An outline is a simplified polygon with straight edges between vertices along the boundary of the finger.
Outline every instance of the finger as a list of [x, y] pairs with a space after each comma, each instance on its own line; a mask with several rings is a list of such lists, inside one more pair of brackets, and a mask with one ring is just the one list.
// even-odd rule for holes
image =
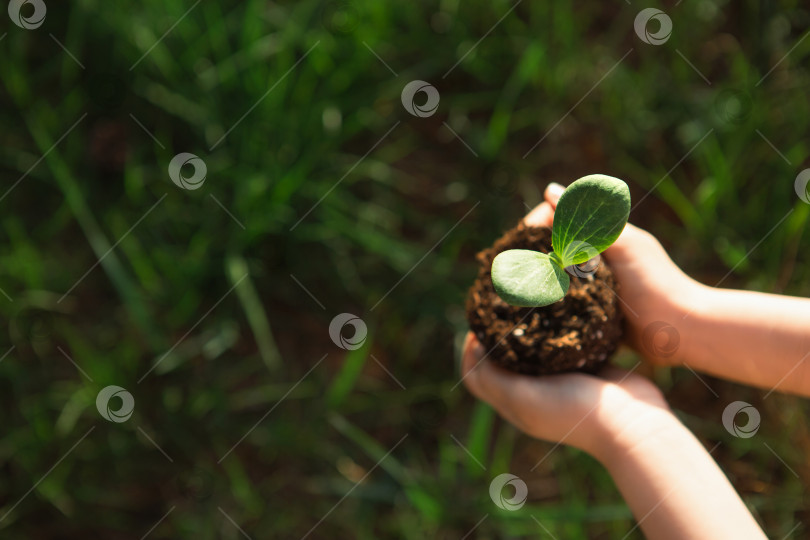
[[[510, 374], [494, 366], [487, 358], [487, 352], [472, 334], [468, 333], [465, 343], [465, 349], [462, 358], [462, 379], [469, 391], [479, 399], [489, 404], [506, 420], [519, 429], [529, 431], [515, 411], [516, 407], [508, 399], [509, 382], [500, 378], [504, 374], [507, 378]], [[524, 402], [520, 404], [525, 407], [530, 405]]]
[[557, 183], [553, 182], [547, 186], [545, 191], [544, 196], [546, 200], [550, 205], [554, 209], [556, 209], [557, 204], [562, 194], [565, 190], [565, 187]]
[[524, 223], [529, 226], [538, 227], [550, 227], [553, 222], [553, 207], [547, 202], [543, 202], [537, 206], [528, 214], [524, 218]]
[[519, 411], [529, 409], [540, 418], [559, 412], [560, 408], [573, 409], [574, 401], [580, 396], [581, 386], [587, 376], [580, 374], [564, 374], [536, 377], [518, 374], [495, 365], [487, 360], [483, 360], [479, 372], [478, 385], [483, 395], [487, 396], [487, 401], [500, 411], [505, 411], [515, 414]]
[[488, 402], [499, 414], [516, 427], [532, 436], [555, 442], [563, 442], [582, 448], [588, 447], [591, 434], [590, 424], [584, 421], [590, 417], [599, 418], [595, 411], [601, 398], [613, 383], [583, 373], [570, 373], [538, 377], [521, 375], [506, 371], [485, 358], [479, 369], [477, 383], [480, 398]]
[[[493, 365], [487, 358], [488, 353], [472, 333], [468, 333], [465, 342], [465, 347], [462, 357], [462, 380], [467, 388], [473, 395], [492, 406], [508, 421], [520, 429], [527, 430], [515, 412], [515, 408], [508, 398], [509, 384], [503, 380], [497, 379], [501, 370]], [[525, 406], [525, 402], [520, 404]]]
[[559, 411], [561, 407], [570, 411], [579, 409], [582, 401], [589, 402], [594, 398], [593, 389], [594, 383], [602, 383], [599, 379], [582, 374], [566, 374], [538, 377], [527, 376], [512, 372], [495, 365], [487, 358], [488, 352], [470, 333], [467, 339], [467, 346], [463, 357], [462, 374], [466, 385], [471, 392], [494, 407], [511, 421], [520, 416], [519, 411], [530, 409], [539, 417]]
[[468, 331], [466, 335], [461, 359], [460, 374], [465, 385], [474, 395], [479, 396], [478, 381], [478, 374], [477, 370], [480, 363], [485, 354], [484, 349], [473, 333]]
[[471, 332], [466, 335], [461, 369], [462, 379], [468, 389], [477, 397], [489, 403], [497, 408], [501, 408], [506, 402], [509, 394], [510, 376], [515, 377], [517, 376], [496, 367], [487, 359], [489, 353]]

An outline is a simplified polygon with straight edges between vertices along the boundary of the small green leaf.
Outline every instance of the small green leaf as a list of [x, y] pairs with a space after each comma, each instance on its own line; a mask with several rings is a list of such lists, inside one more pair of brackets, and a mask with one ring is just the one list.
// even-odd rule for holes
[[630, 194], [626, 183], [619, 179], [604, 175], [596, 174], [584, 177], [574, 182], [564, 191], [556, 207], [552, 232], [552, 245], [566, 266], [584, 263], [594, 255], [594, 251], [601, 253], [613, 243], [621, 233], [628, 219], [630, 210]]
[[551, 260], [549, 256], [543, 253], [529, 250], [516, 249], [502, 252], [496, 256], [493, 262], [491, 272], [493, 285], [498, 295], [506, 302], [512, 305], [524, 307], [537, 307], [551, 304], [563, 298], [569, 288], [569, 278], [563, 268]]

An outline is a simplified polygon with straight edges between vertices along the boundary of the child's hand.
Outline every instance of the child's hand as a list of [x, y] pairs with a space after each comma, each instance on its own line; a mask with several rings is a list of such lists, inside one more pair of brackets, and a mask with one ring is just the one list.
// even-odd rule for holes
[[603, 462], [609, 461], [612, 456], [632, 447], [657, 430], [663, 416], [672, 416], [660, 390], [647, 379], [637, 374], [610, 367], [603, 369], [599, 377], [580, 373], [573, 373], [539, 377], [531, 377], [506, 371], [485, 359], [487, 353], [471, 332], [466, 338], [461, 367], [462, 376], [467, 387], [474, 395], [490, 404], [508, 421], [531, 436], [549, 441], [568, 444], [584, 450]]
[[[492, 405], [500, 414], [519, 429], [536, 438], [573, 445], [591, 454], [606, 466], [648, 539], [712, 538], [765, 539], [764, 534], [708, 452], [673, 415], [657, 386], [642, 376], [608, 366], [597, 376], [578, 373], [531, 377], [503, 370], [486, 359], [486, 352], [471, 332], [467, 334], [460, 368], [464, 383], [474, 395]], [[621, 287], [621, 302], [630, 330], [630, 341], [647, 357], [659, 363], [673, 364], [685, 361], [681, 354], [663, 354], [644, 329], [658, 321], [683, 327], [693, 301], [707, 294], [707, 288], [691, 280], [677, 268], [654, 237], [629, 223], [617, 241], [604, 253]], [[722, 334], [734, 331], [736, 325], [748, 329], [748, 293], [715, 299]], [[716, 340], [718, 328], [710, 309], [704, 309], [690, 325], [691, 351], [708, 357], [702, 363], [710, 367], [714, 349], [701, 344]], [[552, 226], [554, 208], [564, 188], [552, 184], [546, 189], [545, 200], [524, 219], [528, 225]], [[755, 299], [792, 314], [807, 314], [807, 302], [760, 295]], [[730, 370], [743, 380], [768, 380], [752, 361], [747, 371], [724, 361], [716, 371]], [[751, 330], [746, 333], [750, 342], [743, 344], [752, 350], [773, 340]], [[805, 316], [782, 324], [801, 340]], [[733, 350], [741, 339], [736, 333], [724, 340]], [[741, 320], [728, 328], [734, 313], [742, 313]], [[744, 351], [732, 351], [742, 357]]]
[[[598, 377], [582, 374], [566, 374], [539, 378], [520, 376], [499, 368], [484, 359], [487, 353], [472, 334], [468, 332], [462, 362], [462, 375], [469, 390], [478, 397], [489, 403], [518, 428], [532, 436], [554, 442], [564, 442], [584, 450], [600, 458], [597, 453], [607, 450], [606, 440], [615, 441], [620, 431], [632, 438], [645, 435], [654, 426], [654, 419], [663, 412], [669, 414], [669, 409], [657, 387], [643, 377], [613, 368], [604, 369]], [[629, 304], [624, 307], [630, 325], [636, 326], [661, 319], [671, 309], [663, 290], [665, 282], [672, 289], [675, 272], [680, 273], [654, 238], [640, 229], [629, 225], [609, 251], [615, 250], [609, 261], [622, 286], [622, 298]], [[564, 189], [559, 184], [550, 184], [545, 193], [546, 201], [529, 213], [524, 220], [528, 225], [550, 227], [553, 222], [554, 209]], [[641, 265], [629, 246], [637, 244], [637, 249], [644, 254], [645, 266]], [[654, 278], [645, 280], [640, 276], [649, 270]], [[638, 313], [638, 317], [628, 312], [629, 308]], [[653, 422], [650, 426], [642, 425], [649, 420]]]
[[742, 501], [704, 448], [669, 410], [658, 388], [643, 376], [609, 367], [603, 370], [600, 377], [578, 373], [531, 377], [506, 371], [485, 359], [485, 352], [472, 333], [467, 333], [461, 368], [464, 383], [473, 394], [492, 405], [500, 414], [519, 429], [534, 437], [575, 446], [591, 454], [607, 468], [647, 537], [658, 540], [690, 538], [728, 538], [765, 540], [764, 535]]
[[[674, 338], [665, 332], [658, 334], [655, 326], [676, 325], [692, 305], [690, 299], [697, 296], [700, 286], [678, 268], [655, 237], [643, 230], [628, 223], [616, 242], [603, 253], [620, 286], [619, 303], [625, 315], [628, 330], [627, 341], [645, 357], [657, 364], [676, 365], [683, 361], [677, 346], [666, 341]], [[524, 220], [529, 225], [551, 227], [553, 220], [554, 210], [564, 188], [558, 184], [550, 184], [545, 191], [545, 201], [529, 213]]]
[[[619, 303], [625, 315], [627, 332], [626, 340], [646, 358], [659, 365], [688, 365], [689, 369], [768, 389], [810, 396], [810, 350], [807, 329], [810, 325], [810, 303], [809, 299], [708, 287], [690, 278], [675, 265], [661, 245], [652, 235], [628, 223], [616, 242], [603, 253], [619, 284]], [[524, 219], [527, 224], [538, 226], [552, 226], [555, 206], [565, 188], [552, 183], [545, 191], [545, 200]]]

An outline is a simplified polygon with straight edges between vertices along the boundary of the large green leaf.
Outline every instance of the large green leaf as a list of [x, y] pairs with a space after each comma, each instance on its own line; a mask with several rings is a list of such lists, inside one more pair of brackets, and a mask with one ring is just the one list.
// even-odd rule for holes
[[493, 262], [491, 272], [493, 285], [498, 295], [506, 302], [512, 305], [527, 307], [536, 307], [548, 305], [562, 299], [565, 295], [569, 286], [569, 277], [561, 266], [552, 261], [549, 256], [543, 253], [529, 250], [517, 249], [502, 252], [496, 256]]
[[620, 235], [628, 219], [630, 210], [630, 194], [626, 183], [619, 179], [604, 175], [597, 174], [584, 177], [574, 182], [564, 191], [556, 207], [552, 232], [552, 243], [554, 251], [561, 259], [563, 266], [567, 266], [584, 263], [594, 256], [594, 252], [600, 253], [609, 247]]

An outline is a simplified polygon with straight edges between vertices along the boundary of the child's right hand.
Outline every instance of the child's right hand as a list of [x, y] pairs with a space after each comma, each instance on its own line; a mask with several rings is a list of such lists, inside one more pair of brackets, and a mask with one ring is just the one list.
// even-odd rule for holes
[[[677, 267], [654, 236], [628, 223], [616, 242], [603, 253], [619, 283], [618, 298], [626, 320], [628, 343], [654, 364], [675, 366], [686, 365], [692, 370], [766, 389], [810, 396], [810, 339], [806, 329], [810, 327], [810, 299], [710, 287], [693, 280]], [[552, 183], [545, 191], [545, 201], [526, 216], [525, 223], [537, 226], [549, 226], [553, 219], [553, 213], [564, 187]], [[749, 251], [748, 255], [765, 239], [767, 234]]]
[[[763, 532], [707, 451], [670, 411], [659, 389], [645, 377], [607, 366], [598, 376], [575, 373], [533, 378], [508, 372], [487, 361], [486, 353], [470, 332], [466, 340], [460, 368], [468, 390], [497, 409], [500, 414], [531, 436], [572, 445], [587, 451], [606, 466], [646, 535], [656, 539], [705, 538], [765, 539]], [[605, 254], [622, 290], [618, 292], [629, 330], [629, 341], [647, 358], [659, 364], [675, 365], [688, 361], [698, 369], [756, 384], [771, 382], [810, 393], [803, 381], [810, 380], [799, 367], [810, 354], [806, 353], [805, 329], [810, 323], [810, 301], [735, 291], [716, 291], [691, 280], [672, 261], [658, 241], [650, 234], [629, 224]], [[554, 209], [564, 188], [553, 184], [546, 189], [545, 200], [524, 219], [528, 225], [549, 227], [552, 223]], [[670, 325], [675, 336], [687, 338], [687, 347], [661, 347], [654, 339], [661, 324]], [[763, 363], [765, 347], [773, 353], [776, 333], [780, 334], [783, 364], [776, 369], [773, 361]], [[757, 321], [763, 315], [773, 320], [772, 327]], [[774, 380], [793, 363], [788, 373]], [[707, 304], [698, 310], [695, 301]]]
[[[655, 237], [646, 231], [628, 223], [617, 241], [603, 253], [621, 288], [616, 292], [628, 327], [627, 341], [647, 359], [658, 365], [676, 365], [683, 362], [677, 346], [672, 342], [678, 334], [674, 327], [694, 305], [691, 299], [696, 298], [702, 286], [693, 280], [678, 268]], [[546, 188], [545, 197], [548, 205], [542, 204], [525, 217], [525, 221], [528, 225], [547, 226], [549, 204], [553, 212], [565, 187], [553, 183]], [[672, 325], [674, 333], [667, 333], [666, 327]]]

